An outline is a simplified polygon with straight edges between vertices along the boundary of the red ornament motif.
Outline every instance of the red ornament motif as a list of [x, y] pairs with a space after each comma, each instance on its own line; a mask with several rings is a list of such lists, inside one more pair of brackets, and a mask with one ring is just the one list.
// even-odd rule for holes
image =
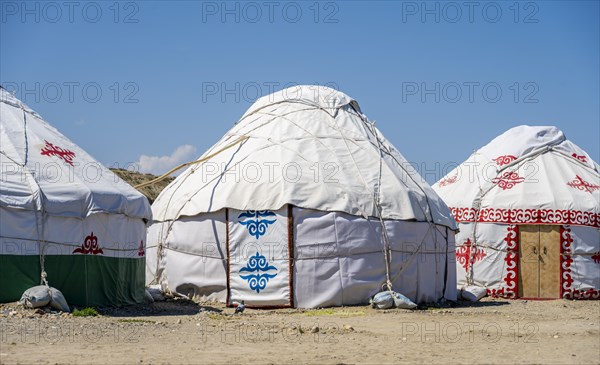
[[591, 194], [594, 190], [600, 189], [600, 185], [594, 185], [584, 180], [578, 175], [576, 175], [576, 178], [572, 181], [567, 183], [567, 185], [580, 190], [585, 191]]
[[569, 299], [586, 300], [596, 300], [600, 299], [600, 290], [590, 288], [586, 290], [582, 290], [574, 289], [570, 295], [571, 296], [565, 297]]
[[478, 261], [483, 259], [486, 255], [485, 250], [475, 247], [472, 251], [472, 244], [469, 238], [461, 247], [457, 249], [455, 254], [458, 262], [464, 268], [466, 272], [470, 266]]
[[500, 297], [510, 299], [514, 299], [518, 297], [518, 226], [512, 225], [507, 228], [508, 233], [504, 240], [507, 244], [507, 252], [505, 257], [506, 269], [507, 270], [506, 275], [503, 280], [507, 285], [498, 289], [488, 289], [488, 295], [495, 297]]
[[501, 177], [497, 177], [492, 179], [492, 183], [497, 184], [501, 189], [505, 190], [510, 189], [516, 185], [525, 181], [525, 178], [519, 176], [517, 172], [509, 171], [505, 171]]
[[503, 166], [508, 164], [517, 159], [517, 157], [512, 155], [502, 155], [492, 160], [499, 166]]
[[451, 211], [452, 214], [457, 222], [464, 223], [474, 222], [476, 221], [477, 213], [477, 209], [473, 208], [467, 208], [449, 207]]
[[441, 187], [442, 187], [455, 183], [458, 179], [458, 174], [457, 174], [452, 177], [443, 179], [437, 184]]
[[45, 141], [45, 145], [41, 151], [41, 155], [52, 156], [56, 156], [62, 159], [66, 163], [74, 167], [73, 160], [76, 156], [74, 152], [54, 145], [46, 140]]
[[85, 236], [84, 242], [81, 247], [74, 249], [72, 253], [91, 254], [95, 255], [98, 254], [103, 254], [103, 250], [99, 247], [98, 242], [98, 238], [92, 233], [86, 237]]
[[600, 252], [596, 252], [592, 257], [592, 259], [596, 264], [600, 264]]
[[574, 281], [571, 272], [571, 266], [573, 262], [571, 249], [571, 245], [573, 242], [569, 226], [561, 226], [560, 234], [561, 240], [560, 270], [561, 286], [561, 297], [567, 299], [600, 299], [600, 290], [591, 288], [582, 290], [574, 289], [572, 285]]
[[138, 248], [138, 256], [141, 257], [145, 256], [145, 253], [143, 241], [144, 240], [140, 241], [140, 244]]
[[543, 209], [513, 209], [491, 208], [484, 208], [480, 210], [473, 208], [464, 208], [450, 207], [451, 211], [457, 222], [464, 223], [476, 222], [489, 223], [522, 224], [544, 224], [589, 226], [597, 228], [600, 228], [600, 214], [592, 212], [588, 212], [573, 210]]
[[584, 155], [579, 155], [575, 153], [573, 153], [572, 156], [573, 157], [580, 161], [584, 163], [587, 163], [587, 157]]
[[560, 259], [561, 259], [560, 266], [561, 290], [561, 298], [571, 298], [572, 294], [572, 286], [573, 280], [571, 274], [571, 265], [573, 262], [571, 255], [571, 245], [573, 241], [570, 232], [570, 228], [567, 226], [561, 226], [560, 232], [561, 244], [560, 248], [561, 252]]

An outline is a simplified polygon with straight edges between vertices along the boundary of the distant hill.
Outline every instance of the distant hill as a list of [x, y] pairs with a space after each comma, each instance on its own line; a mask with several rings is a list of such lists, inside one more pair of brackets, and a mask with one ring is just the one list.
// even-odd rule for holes
[[[128, 170], [115, 168], [109, 169], [116, 174], [122, 179], [128, 183], [133, 186], [147, 182], [157, 177], [157, 176], [151, 174], [134, 172]], [[152, 204], [161, 191], [170, 183], [176, 178], [173, 177], [168, 177], [152, 185], [144, 187], [138, 190], [147, 197]]]

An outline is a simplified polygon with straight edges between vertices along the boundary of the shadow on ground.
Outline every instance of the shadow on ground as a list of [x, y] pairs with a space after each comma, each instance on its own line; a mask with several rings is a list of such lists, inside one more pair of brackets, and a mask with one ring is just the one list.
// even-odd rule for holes
[[476, 308], [497, 307], [511, 304], [505, 300], [486, 300], [484, 301], [471, 302], [469, 301], [462, 301], [439, 303], [432, 303], [424, 305], [419, 305], [417, 310], [424, 310], [447, 309], [472, 308]]
[[97, 308], [98, 310], [103, 316], [122, 317], [153, 316], [167, 316], [190, 315], [194, 315], [203, 312], [221, 313], [223, 310], [211, 306], [201, 305], [189, 299], [176, 298], [174, 299], [168, 299], [164, 301], [120, 307]]

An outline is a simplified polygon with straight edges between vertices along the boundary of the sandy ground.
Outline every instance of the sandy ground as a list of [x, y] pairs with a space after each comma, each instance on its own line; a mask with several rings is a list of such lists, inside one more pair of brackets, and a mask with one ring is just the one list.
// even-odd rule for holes
[[0, 305], [0, 363], [40, 363], [45, 364], [68, 363], [120, 364], [161, 363], [250, 363], [254, 364], [305, 363], [347, 364], [354, 363], [489, 363], [600, 364], [600, 301], [509, 301], [486, 298], [475, 304], [462, 303], [448, 308], [427, 308], [419, 310], [376, 310], [367, 306], [314, 310], [247, 310], [241, 315], [231, 315], [233, 310], [220, 304], [175, 300], [117, 309], [104, 309], [100, 317], [77, 317], [16, 308], [16, 303]]

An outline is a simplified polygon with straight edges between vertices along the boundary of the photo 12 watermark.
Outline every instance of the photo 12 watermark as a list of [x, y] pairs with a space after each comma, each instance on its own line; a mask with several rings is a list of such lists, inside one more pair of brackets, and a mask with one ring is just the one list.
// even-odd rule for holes
[[215, 341], [228, 344], [232, 344], [245, 342], [254, 343], [262, 342], [273, 343], [277, 342], [298, 343], [335, 344], [340, 341], [337, 337], [341, 332], [349, 331], [348, 328], [333, 321], [311, 321], [310, 324], [299, 321], [285, 322], [273, 322], [267, 321], [259, 323], [244, 323], [229, 321], [221, 321], [216, 323], [212, 322], [206, 322], [198, 323], [198, 328], [201, 342], [206, 343]]
[[96, 104], [94, 103], [105, 102], [129, 104], [136, 104], [140, 102], [139, 97], [140, 88], [137, 82], [131, 81], [115, 81], [107, 82], [85, 81], [60, 81], [38, 82], [23, 82], [7, 81], [2, 83], [2, 87], [19, 99], [25, 103], [77, 103], [82, 102]]
[[540, 22], [540, 6], [538, 2], [528, 1], [507, 1], [505, 2], [485, 1], [402, 1], [401, 8], [401, 23], [434, 23], [438, 24], [469, 23], [501, 23], [506, 22], [528, 24], [536, 24]]
[[140, 328], [137, 326], [122, 326], [112, 323], [103, 324], [89, 323], [70, 323], [51, 321], [33, 321], [9, 322], [5, 320], [0, 322], [0, 344], [55, 344], [68, 343], [72, 344], [81, 343], [111, 343], [115, 344], [124, 343], [138, 343], [140, 340], [138, 335]]
[[534, 81], [517, 81], [506, 83], [491, 81], [465, 81], [431, 82], [403, 81], [401, 84], [401, 97], [402, 103], [447, 103], [451, 104], [460, 103], [488, 103], [493, 104], [501, 102], [535, 104], [540, 102], [539, 98], [540, 88], [538, 83]]
[[135, 24], [140, 22], [140, 3], [133, 1], [2, 1], [0, 4], [0, 22], [4, 24], [14, 22], [36, 24], [47, 23], [51, 24], [56, 23], [66, 23], [70, 24], [81, 23], [96, 24], [94, 23], [106, 22], [126, 24]]
[[266, 23], [270, 24], [277, 23], [314, 23], [335, 24], [340, 22], [340, 2], [330, 1], [310, 1], [306, 2], [302, 1], [298, 2], [290, 1], [264, 1], [260, 2], [254, 1], [202, 1], [201, 15], [202, 23]]
[[[115, 173], [111, 171], [104, 165], [95, 161], [89, 161], [84, 163], [76, 161], [77, 155], [72, 151], [55, 145], [47, 141], [46, 144], [41, 150], [40, 154], [57, 160], [44, 163], [38, 162], [31, 162], [24, 166], [15, 163], [11, 161], [3, 161], [0, 165], [0, 183], [17, 183], [26, 184], [30, 176], [34, 176], [36, 180], [45, 184], [71, 184], [83, 182], [87, 184], [104, 183], [108, 183], [116, 185], [128, 184]], [[114, 169], [120, 169], [135, 173], [139, 172], [139, 165], [133, 162], [122, 165], [115, 163], [110, 167]]]
[[281, 163], [277, 161], [249, 162], [238, 162], [233, 164], [224, 162], [220, 163], [207, 161], [195, 168], [193, 172], [200, 172], [201, 182], [206, 185], [210, 182], [217, 182], [222, 183], [233, 182], [238, 183], [242, 182], [249, 183], [276, 183], [280, 181], [287, 183], [297, 183], [302, 181], [319, 184], [339, 184], [340, 163], [336, 162], [325, 162], [321, 163], [317, 161], [307, 164], [301, 164], [293, 161], [285, 163]]
[[402, 168], [410, 178], [419, 176], [427, 181], [438, 182], [440, 187], [451, 185], [460, 181], [464, 183], [475, 184], [498, 184], [502, 189], [507, 187], [502, 185], [502, 181], [503, 177], [518, 178], [516, 184], [535, 184], [539, 182], [540, 165], [535, 161], [531, 160], [526, 160], [518, 162], [514, 165], [505, 167], [501, 166], [494, 160], [487, 162], [472, 161], [468, 160], [459, 164], [455, 162], [448, 162], [444, 163], [436, 162], [432, 163], [428, 162], [414, 162], [410, 161], [401, 164]]
[[122, 241], [113, 237], [108, 237], [98, 232], [90, 231], [79, 237], [72, 240], [67, 240], [63, 237], [58, 240], [53, 240], [54, 235], [63, 233], [55, 231], [49, 231], [46, 235], [44, 241], [39, 241], [36, 234], [20, 239], [6, 239], [0, 247], [0, 254], [10, 256], [37, 256], [41, 255], [50, 256], [67, 256], [77, 254], [88, 255], [86, 254], [107, 256], [114, 258], [143, 258], [146, 254], [146, 248], [144, 245], [144, 240], [138, 241]]
[[324, 82], [314, 82], [310, 85], [306, 87], [300, 87], [301, 83], [295, 82], [263, 81], [233, 82], [211, 81], [203, 81], [201, 84], [201, 99], [202, 103], [217, 102], [225, 103], [230, 102], [240, 103], [241, 102], [252, 103], [261, 97], [268, 95], [273, 99], [277, 91], [282, 91], [276, 96], [281, 96], [286, 100], [297, 99], [302, 97], [327, 100], [335, 96], [338, 90], [340, 90], [338, 83], [332, 81]]
[[443, 322], [434, 320], [417, 322], [409, 321], [404, 321], [398, 326], [399, 332], [398, 337], [402, 343], [473, 343], [477, 342], [496, 343], [504, 339], [514, 343], [539, 343], [539, 326], [534, 322], [527, 322], [523, 323], [516, 321], [507, 325], [507, 324], [495, 322], [478, 322], [474, 321], [458, 322], [459, 321]]

